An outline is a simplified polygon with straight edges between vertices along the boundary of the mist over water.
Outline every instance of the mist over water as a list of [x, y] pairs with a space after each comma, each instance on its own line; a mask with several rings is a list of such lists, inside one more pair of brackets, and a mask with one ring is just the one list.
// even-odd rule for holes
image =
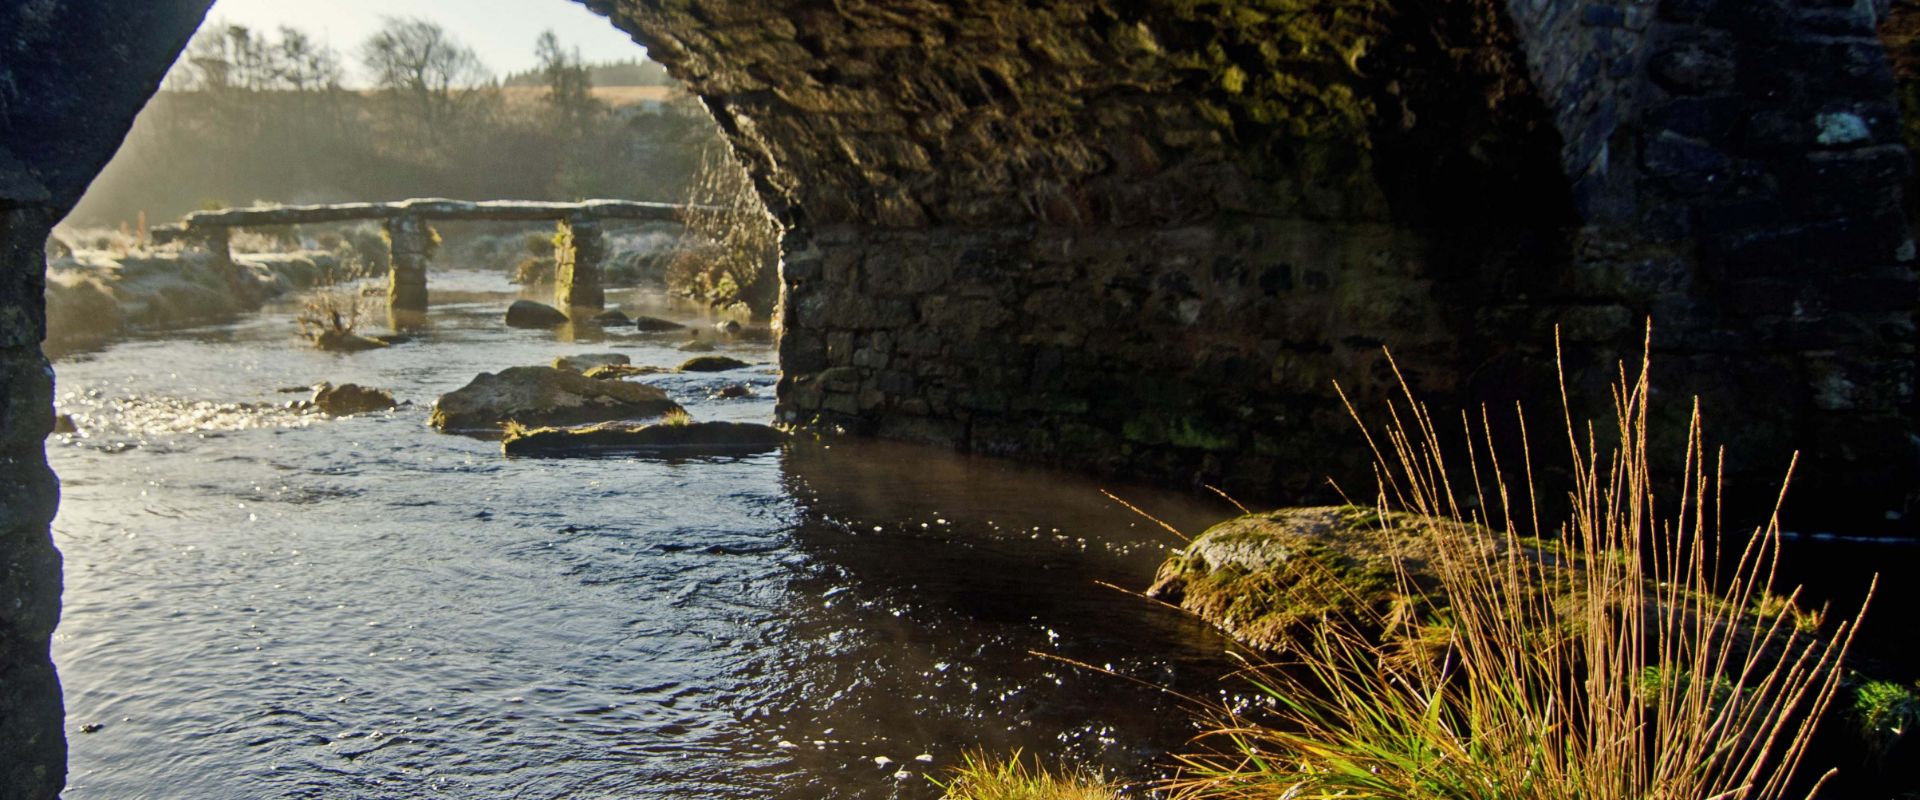
[[[59, 405], [83, 431], [48, 442], [65, 490], [54, 534], [66, 557], [65, 615], [55, 643], [70, 718], [70, 797], [934, 797], [929, 780], [970, 748], [1066, 756], [1140, 780], [1193, 733], [1186, 706], [1160, 691], [1033, 656], [1035, 650], [1087, 662], [1196, 695], [1218, 695], [1228, 643], [1198, 621], [1103, 586], [1144, 587], [1173, 537], [1099, 496], [1097, 481], [916, 446], [840, 439], [797, 442], [779, 453], [727, 459], [505, 459], [496, 442], [435, 433], [424, 424], [432, 398], [484, 372], [580, 352], [621, 351], [638, 364], [679, 364], [683, 337], [617, 332], [589, 342], [499, 324], [512, 292], [500, 275], [435, 271], [431, 328], [411, 343], [346, 357], [316, 352], [292, 335], [289, 308], [275, 307], [228, 324], [144, 336], [57, 363]], [[724, 374], [648, 376], [701, 420], [769, 421], [776, 374], [769, 343], [727, 339], [707, 329], [719, 352], [766, 366]], [[407, 404], [391, 412], [334, 420], [285, 406], [292, 388], [326, 380], [388, 388]], [[1179, 494], [1110, 486], [1183, 530], [1197, 531], [1231, 510]], [[651, 294], [615, 293], [610, 306], [693, 321], [702, 313]], [[757, 394], [742, 400], [708, 400], [711, 388], [744, 380]]]

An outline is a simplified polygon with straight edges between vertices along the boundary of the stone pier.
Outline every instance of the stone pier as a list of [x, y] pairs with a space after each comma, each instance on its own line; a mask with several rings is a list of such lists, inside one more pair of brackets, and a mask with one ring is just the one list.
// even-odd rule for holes
[[156, 227], [151, 232], [157, 243], [184, 240], [201, 244], [230, 264], [229, 240], [231, 228], [339, 223], [361, 220], [383, 220], [389, 237], [390, 257], [388, 308], [396, 328], [422, 323], [428, 304], [426, 273], [436, 233], [428, 226], [431, 220], [515, 222], [557, 220], [560, 235], [556, 242], [557, 281], [556, 300], [561, 308], [597, 312], [604, 308], [603, 268], [608, 248], [602, 226], [604, 219], [680, 223], [686, 206], [623, 200], [591, 200], [573, 203], [504, 200], [476, 202], [433, 198], [419, 198], [393, 202], [256, 207], [201, 211], [188, 214], [179, 224]]
[[558, 223], [559, 234], [555, 246], [556, 270], [556, 306], [573, 317], [577, 310], [597, 312], [604, 308], [604, 264], [607, 248], [604, 234], [598, 220], [583, 216], [572, 216]]
[[399, 215], [387, 219], [386, 224], [390, 245], [390, 264], [388, 298], [388, 313], [397, 326], [403, 323], [417, 323], [427, 310], [428, 302], [426, 275], [431, 237], [425, 222], [417, 216]]

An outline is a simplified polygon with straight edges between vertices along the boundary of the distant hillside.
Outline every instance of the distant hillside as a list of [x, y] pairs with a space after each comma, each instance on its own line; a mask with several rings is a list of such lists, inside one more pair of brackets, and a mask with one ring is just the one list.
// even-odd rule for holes
[[[590, 94], [611, 109], [617, 111], [637, 106], [656, 106], [670, 102], [682, 95], [676, 86], [605, 86], [595, 85]], [[509, 85], [501, 89], [502, 96], [508, 103], [517, 106], [540, 101], [547, 96], [547, 89], [542, 87], [519, 85]]]
[[[635, 60], [592, 64], [588, 65], [591, 83], [596, 87], [671, 86], [676, 83], [658, 63], [647, 60]], [[545, 86], [544, 76], [537, 70], [528, 70], [507, 75], [502, 82], [503, 87], [524, 87]]]

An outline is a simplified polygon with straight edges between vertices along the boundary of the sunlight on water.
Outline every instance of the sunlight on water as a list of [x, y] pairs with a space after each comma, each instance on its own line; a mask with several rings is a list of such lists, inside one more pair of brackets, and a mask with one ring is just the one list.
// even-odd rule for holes
[[[1098, 584], [1144, 587], [1172, 537], [1102, 498], [1098, 481], [906, 445], [852, 440], [800, 441], [775, 454], [718, 459], [503, 459], [497, 442], [434, 433], [424, 422], [433, 398], [480, 373], [585, 352], [624, 352], [637, 364], [677, 365], [684, 335], [557, 336], [499, 325], [509, 293], [495, 276], [437, 273], [432, 327], [410, 343], [347, 357], [314, 352], [293, 339], [284, 308], [225, 325], [144, 337], [58, 363], [59, 403], [81, 430], [49, 441], [65, 494], [55, 533], [68, 561], [65, 613], [55, 646], [70, 709], [71, 797], [937, 797], [929, 781], [970, 746], [1068, 756], [1140, 780], [1193, 731], [1180, 705], [1160, 693], [1030, 655], [1056, 653], [1195, 694], [1217, 693], [1227, 644], [1195, 621]], [[706, 329], [719, 351], [762, 366], [727, 373], [647, 375], [700, 419], [768, 421], [777, 373], [768, 341], [722, 337]], [[286, 405], [321, 380], [389, 388], [404, 405], [392, 411], [334, 420]], [[1227, 513], [1216, 502], [1127, 488], [1128, 499], [1191, 531]], [[698, 312], [657, 297], [621, 295], [628, 311], [692, 319]], [[719, 401], [711, 391], [729, 382], [751, 385], [751, 397]]]

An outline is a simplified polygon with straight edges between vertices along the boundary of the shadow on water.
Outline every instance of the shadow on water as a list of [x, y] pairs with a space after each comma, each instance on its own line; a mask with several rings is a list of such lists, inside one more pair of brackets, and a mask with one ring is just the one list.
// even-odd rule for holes
[[[733, 459], [504, 459], [496, 442], [436, 434], [425, 423], [431, 399], [484, 371], [606, 349], [661, 367], [680, 363], [692, 337], [759, 366], [723, 373], [646, 375], [699, 419], [763, 422], [772, 416], [773, 356], [766, 341], [718, 335], [699, 311], [653, 295], [619, 295], [625, 310], [683, 319], [702, 335], [612, 331], [591, 344], [498, 323], [513, 294], [493, 275], [440, 275], [431, 324], [407, 343], [351, 356], [319, 353], [294, 339], [285, 307], [215, 326], [144, 334], [59, 364], [59, 403], [81, 429], [48, 442], [65, 493], [54, 536], [67, 557], [65, 612], [55, 645], [70, 714], [71, 798], [124, 797], [935, 797], [927, 776], [955, 763], [962, 748], [1013, 749], [1085, 761], [1137, 780], [1192, 734], [1186, 710], [1160, 692], [1030, 655], [1051, 652], [1201, 695], [1218, 692], [1228, 644], [1200, 623], [1097, 583], [1142, 588], [1173, 537], [1104, 499], [1089, 479], [913, 446], [857, 441], [796, 442], [783, 452]], [[335, 420], [285, 407], [288, 388], [325, 380], [389, 388], [404, 404], [391, 411]], [[1125, 496], [1188, 531], [1227, 513], [1216, 500], [1124, 488]], [[731, 383], [754, 387], [747, 398], [715, 399], [712, 390]]]
[[[1100, 584], [1144, 588], [1173, 536], [1101, 496], [1099, 483], [988, 458], [960, 456], [903, 444], [850, 439], [791, 446], [785, 460], [786, 486], [803, 513], [792, 534], [794, 548], [810, 557], [808, 568], [789, 585], [797, 601], [789, 637], [810, 647], [775, 652], [766, 668], [790, 679], [761, 709], [760, 727], [789, 744], [806, 775], [922, 769], [910, 759], [927, 750], [948, 764], [957, 747], [1026, 752], [1094, 766], [1134, 780], [1152, 778], [1155, 766], [1192, 734], [1191, 706], [1155, 688], [1039, 657], [1043, 653], [1085, 662], [1183, 693], [1211, 696], [1234, 665], [1225, 658], [1228, 642], [1185, 615]], [[1121, 492], [1180, 528], [1199, 530], [1225, 513], [1220, 506], [1164, 491], [1128, 487]]]

